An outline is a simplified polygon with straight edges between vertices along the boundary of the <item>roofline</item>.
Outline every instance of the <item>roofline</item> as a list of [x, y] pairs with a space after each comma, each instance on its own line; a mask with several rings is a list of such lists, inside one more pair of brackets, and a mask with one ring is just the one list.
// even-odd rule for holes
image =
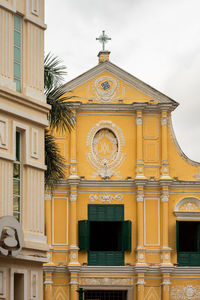
[[[93, 77], [97, 75], [106, 70], [118, 77], [124, 81], [128, 84], [133, 86], [137, 89], [143, 93], [145, 93], [152, 98], [153, 98], [159, 102], [167, 102], [172, 104], [176, 106], [176, 108], [179, 104], [179, 103], [161, 92], [152, 87], [148, 84], [141, 80], [114, 64], [109, 61], [104, 61], [106, 62], [100, 63], [92, 68], [71, 80], [63, 85], [63, 88], [69, 90], [67, 91], [71, 91], [78, 86], [89, 80]], [[135, 84], [136, 86], [133, 85]]]

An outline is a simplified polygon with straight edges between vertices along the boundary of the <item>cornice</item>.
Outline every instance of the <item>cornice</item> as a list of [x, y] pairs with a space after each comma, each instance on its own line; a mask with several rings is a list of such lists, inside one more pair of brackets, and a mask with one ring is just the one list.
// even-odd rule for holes
[[45, 273], [64, 274], [76, 273], [83, 276], [88, 275], [101, 275], [103, 274], [108, 276], [115, 275], [129, 275], [144, 274], [145, 276], [150, 275], [155, 275], [170, 274], [170, 276], [180, 275], [178, 276], [187, 275], [194, 275], [192, 276], [200, 275], [200, 267], [187, 267], [171, 266], [167, 267], [161, 266], [60, 266], [44, 265], [43, 269]]
[[128, 104], [126, 103], [91, 103], [83, 103], [79, 101], [68, 101], [68, 104], [79, 113], [84, 112], [89, 112], [87, 113], [94, 112], [102, 112], [106, 113], [115, 112], [119, 113], [119, 111], [122, 112], [136, 113], [137, 111], [138, 110], [143, 110], [141, 111], [145, 114], [150, 113], [155, 113], [159, 115], [164, 108], [165, 107], [166, 110], [170, 112], [174, 110], [175, 108], [173, 104], [172, 103], [168, 103], [164, 106], [163, 107], [163, 103], [159, 103], [157, 104], [145, 102], [142, 103], [134, 102], [134, 99], [133, 102]]
[[[90, 180], [77, 178], [75, 179], [70, 178], [68, 179], [60, 180], [58, 184], [55, 186], [60, 187], [68, 187], [71, 185], [76, 185], [80, 188], [106, 188], [104, 189], [111, 188], [135, 188], [139, 185], [143, 185], [146, 189], [156, 188], [160, 188], [163, 186], [167, 186], [171, 189], [196, 189], [200, 189], [200, 182], [198, 181], [176, 181], [175, 179], [165, 180], [159, 180], [137, 179], [115, 180]], [[190, 191], [187, 192], [190, 193]]]
[[46, 103], [36, 100], [25, 95], [21, 93], [16, 92], [6, 88], [0, 87], [0, 97], [2, 97], [12, 101], [16, 103], [16, 102], [22, 105], [36, 110], [40, 112], [46, 113], [50, 110], [51, 106]]

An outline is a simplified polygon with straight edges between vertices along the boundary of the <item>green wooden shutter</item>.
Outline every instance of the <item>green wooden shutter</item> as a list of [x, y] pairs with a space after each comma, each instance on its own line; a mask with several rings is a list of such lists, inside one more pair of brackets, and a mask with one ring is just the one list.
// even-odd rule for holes
[[88, 219], [91, 221], [123, 221], [124, 219], [124, 205], [119, 205], [115, 204], [115, 205], [110, 204], [106, 205], [96, 204], [89, 204], [88, 207]]
[[78, 222], [78, 232], [79, 242], [79, 246], [80, 250], [89, 250], [90, 242], [89, 236], [90, 230], [89, 225], [90, 225], [88, 220], [82, 220]]
[[179, 221], [176, 221], [176, 247], [178, 253], [179, 251], [179, 225], [180, 225]]
[[122, 224], [122, 250], [125, 251], [131, 251], [131, 221], [127, 220], [129, 221], [124, 221]]

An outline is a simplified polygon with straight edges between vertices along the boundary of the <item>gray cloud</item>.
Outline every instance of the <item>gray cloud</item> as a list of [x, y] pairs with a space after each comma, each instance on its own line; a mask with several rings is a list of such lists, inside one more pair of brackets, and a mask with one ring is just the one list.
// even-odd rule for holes
[[97, 55], [102, 46], [95, 39], [104, 29], [112, 38], [107, 47], [111, 50], [111, 61], [132, 74], [173, 98], [181, 104], [173, 114], [173, 123], [177, 138], [183, 150], [190, 158], [200, 161], [200, 122], [199, 118], [200, 88], [199, 82], [200, 72], [200, 23], [199, 18], [200, 0], [170, 0], [166, 1], [158, 0], [113, 0], [107, 1], [87, 0], [83, 1], [59, 0], [56, 7], [54, 0], [47, 0], [46, 5], [46, 20], [48, 27], [46, 34], [46, 52], [51, 51], [63, 59], [68, 68], [67, 81], [79, 75], [97, 64]]

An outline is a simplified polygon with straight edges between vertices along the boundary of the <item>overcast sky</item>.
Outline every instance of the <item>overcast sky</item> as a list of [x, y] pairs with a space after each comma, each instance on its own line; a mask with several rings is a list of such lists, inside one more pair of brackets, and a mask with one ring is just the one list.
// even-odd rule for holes
[[181, 104], [173, 113], [173, 126], [179, 144], [186, 155], [193, 160], [200, 161], [200, 0], [92, 0], [46, 0], [46, 17], [47, 29], [45, 39], [45, 53], [51, 52], [62, 58], [67, 68], [66, 82], [95, 66], [98, 62], [97, 55], [101, 48], [101, 44], [94, 39], [104, 30], [113, 39], [106, 45], [106, 49], [111, 51], [110, 61], [177, 101]]

